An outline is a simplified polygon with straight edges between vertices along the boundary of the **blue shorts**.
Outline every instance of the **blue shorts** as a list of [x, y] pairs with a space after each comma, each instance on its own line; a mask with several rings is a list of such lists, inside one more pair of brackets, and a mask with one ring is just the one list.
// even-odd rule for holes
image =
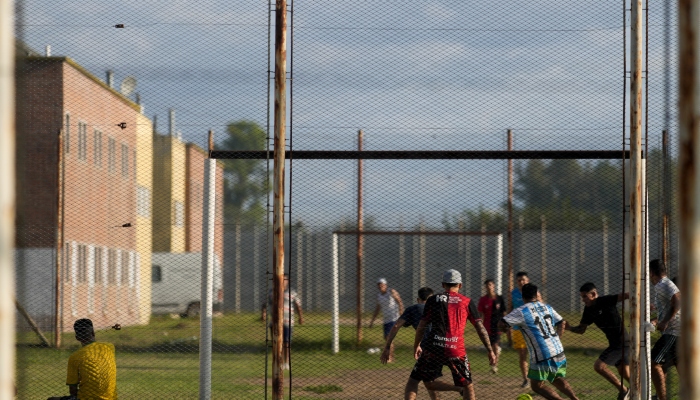
[[287, 325], [284, 325], [283, 328], [283, 342], [286, 343], [291, 343], [292, 329], [292, 327]]
[[395, 322], [388, 322], [383, 324], [383, 330], [384, 338], [385, 340], [388, 336], [391, 330], [395, 324]]

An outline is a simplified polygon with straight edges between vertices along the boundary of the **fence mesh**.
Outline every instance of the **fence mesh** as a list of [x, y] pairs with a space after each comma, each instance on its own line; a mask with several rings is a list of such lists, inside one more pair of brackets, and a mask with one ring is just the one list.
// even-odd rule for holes
[[[519, 340], [490, 322], [511, 311], [512, 289], [519, 293], [515, 273], [525, 271], [546, 302], [572, 326], [579, 325], [584, 309], [579, 287], [593, 281], [601, 296], [630, 290], [623, 257], [626, 212], [624, 150], [628, 148], [629, 2], [583, 1], [488, 2], [445, 0], [349, 2], [290, 0], [288, 99], [289, 103], [285, 246], [289, 317], [284, 365], [285, 397], [330, 399], [401, 398], [414, 367], [412, 314], [402, 315], [389, 364], [380, 362], [386, 336], [404, 310], [418, 302], [419, 288], [428, 287], [440, 295], [443, 271], [453, 268], [461, 273], [461, 293], [477, 305], [492, 339], [500, 339], [499, 365], [493, 369], [475, 327], [468, 323], [463, 336], [477, 398], [512, 398], [532, 391], [521, 370]], [[216, 150], [271, 150], [275, 3], [255, 1], [129, 2], [23, 0], [18, 3], [17, 56], [17, 293], [18, 399], [67, 395], [66, 364], [79, 347], [72, 325], [81, 317], [93, 320], [97, 341], [115, 345], [116, 389], [120, 398], [196, 398], [199, 392], [201, 283], [207, 132], [212, 129]], [[216, 161], [216, 181], [212, 398], [271, 398], [270, 290], [272, 286], [272, 160], [228, 157]], [[667, 1], [649, 0], [646, 8], [645, 121], [648, 260], [667, 256], [670, 278], [677, 275], [677, 257], [675, 81], [675, 6]], [[566, 378], [580, 398], [614, 398], [619, 391], [594, 370], [594, 364], [609, 343], [600, 327], [592, 325], [582, 336], [569, 331], [560, 336], [567, 359]], [[513, 151], [557, 150], [557, 157], [512, 160], [513, 198], [509, 201], [508, 159], [445, 159], [438, 152], [508, 150], [507, 132], [511, 130]], [[415, 159], [351, 159], [296, 159], [293, 154], [309, 150], [357, 151], [361, 129], [363, 151], [432, 151], [431, 156]], [[484, 282], [490, 278], [505, 304], [492, 314]], [[670, 399], [677, 395], [677, 375], [671, 367], [668, 377]], [[628, 326], [629, 305], [619, 301], [616, 308]], [[571, 150], [600, 152], [586, 159], [566, 155]], [[439, 383], [452, 385], [451, 370], [444, 366]], [[648, 376], [642, 379], [650, 394], [655, 392]], [[664, 214], [670, 227], [664, 247]], [[439, 394], [439, 398], [458, 398], [455, 391]], [[421, 383], [417, 398], [429, 398]], [[669, 135], [665, 153], [662, 144], [663, 130]], [[660, 340], [656, 331], [647, 346]]]

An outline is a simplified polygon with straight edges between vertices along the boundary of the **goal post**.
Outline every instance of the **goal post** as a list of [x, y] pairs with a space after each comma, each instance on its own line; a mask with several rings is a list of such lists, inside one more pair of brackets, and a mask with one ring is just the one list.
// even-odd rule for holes
[[[341, 272], [339, 268], [340, 263], [339, 260], [342, 255], [339, 252], [338, 237], [341, 235], [367, 236], [371, 235], [418, 236], [474, 236], [485, 237], [490, 236], [495, 237], [496, 241], [495, 248], [495, 273], [496, 289], [497, 293], [502, 293], [503, 277], [503, 233], [496, 231], [422, 231], [336, 231], [332, 232], [332, 256], [331, 279], [331, 321], [332, 353], [337, 354], [340, 350], [340, 306], [339, 277]], [[466, 268], [469, 268], [470, 262], [464, 259], [464, 264], [456, 268], [468, 278], [470, 273]], [[465, 250], [465, 257], [470, 257], [470, 253]]]

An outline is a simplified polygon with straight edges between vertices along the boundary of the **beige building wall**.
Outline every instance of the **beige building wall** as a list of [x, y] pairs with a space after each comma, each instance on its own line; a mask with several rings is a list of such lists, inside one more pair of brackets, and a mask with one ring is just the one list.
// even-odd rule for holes
[[145, 324], [149, 323], [151, 312], [151, 261], [153, 228], [152, 219], [153, 173], [153, 138], [151, 121], [142, 114], [137, 114], [136, 134], [137, 194], [136, 245], [140, 258], [138, 302], [140, 323]]
[[171, 253], [180, 253], [186, 251], [186, 173], [186, 144], [180, 140], [173, 137], [171, 146], [172, 168], [172, 183], [171, 188], [172, 210]]

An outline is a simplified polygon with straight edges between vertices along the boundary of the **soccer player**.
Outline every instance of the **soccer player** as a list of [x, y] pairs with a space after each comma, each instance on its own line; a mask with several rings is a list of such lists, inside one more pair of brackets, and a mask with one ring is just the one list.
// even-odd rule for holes
[[96, 342], [95, 334], [92, 321], [88, 319], [79, 319], [74, 324], [75, 338], [80, 342], [82, 347], [69, 356], [67, 371], [67, 384], [69, 388], [70, 396], [54, 397], [49, 399], [80, 399], [117, 400], [116, 385], [116, 372], [115, 349], [113, 344], [104, 342]]
[[662, 334], [653, 347], [651, 353], [652, 364], [651, 373], [652, 379], [658, 400], [666, 400], [666, 387], [664, 365], [674, 365], [680, 377], [681, 371], [678, 367], [678, 358], [676, 348], [680, 333], [681, 303], [680, 292], [676, 285], [667, 277], [667, 270], [664, 263], [657, 259], [651, 261], [649, 265], [650, 279], [655, 288], [654, 303], [657, 313], [657, 319], [651, 321]]
[[617, 308], [617, 303], [629, 298], [628, 294], [617, 294], [600, 296], [594, 283], [589, 282], [580, 287], [580, 295], [585, 306], [579, 326], [565, 325], [566, 329], [577, 334], [584, 334], [590, 324], [594, 324], [604, 333], [608, 341], [608, 346], [594, 363], [594, 370], [619, 390], [618, 400], [628, 399], [629, 389], [605, 365], [615, 366], [621, 376], [629, 382], [630, 377], [629, 364], [629, 335], [623, 325], [621, 316]]
[[[290, 356], [289, 352], [290, 348], [292, 333], [292, 329], [294, 325], [294, 308], [299, 315], [299, 324], [303, 326], [303, 312], [300, 298], [296, 291], [288, 289], [289, 283], [289, 278], [288, 274], [284, 274], [283, 317], [283, 358], [282, 369], [290, 370]], [[261, 320], [265, 321], [267, 316], [267, 307], [272, 308], [273, 296], [272, 288], [269, 290], [267, 304], [263, 304]], [[272, 321], [270, 321], [269, 329], [272, 329]]]
[[486, 295], [480, 298], [478, 305], [478, 310], [481, 316], [484, 325], [489, 335], [489, 339], [496, 358], [495, 364], [491, 366], [491, 370], [494, 374], [498, 372], [498, 362], [501, 351], [500, 344], [501, 333], [499, 330], [498, 324], [503, 316], [506, 309], [505, 303], [503, 297], [497, 294], [495, 288], [495, 282], [491, 279], [484, 281], [484, 286], [486, 291]]
[[[381, 309], [383, 320], [383, 336], [386, 341], [389, 333], [403, 311], [404, 307], [400, 295], [396, 290], [388, 288], [388, 284], [386, 278], [378, 278], [377, 285], [379, 292], [377, 295], [377, 304], [369, 326], [371, 329]], [[394, 358], [394, 348], [392, 343], [390, 349], [390, 354], [388, 362], [393, 362]]]
[[[406, 309], [394, 325], [388, 335], [385, 347], [379, 360], [385, 365], [390, 357], [390, 347], [396, 335], [401, 327], [407, 327], [411, 326], [415, 329], [417, 328], [424, 311], [424, 306], [428, 298], [433, 295], [433, 290], [428, 287], [424, 287], [418, 290], [418, 294], [417, 303], [406, 308]], [[410, 377], [405, 387], [404, 396], [405, 400], [416, 400], [418, 388], [420, 381], [414, 379]], [[429, 396], [433, 400], [439, 399], [436, 391], [428, 389]], [[428, 338], [430, 327], [428, 327], [425, 332], [423, 342]], [[451, 390], [455, 386], [439, 383], [448, 386], [447, 390]]]
[[[528, 352], [526, 344], [522, 334], [516, 326], [510, 332], [513, 349], [517, 350], [519, 357], [519, 364], [521, 373], [523, 380], [521, 387], [524, 388], [528, 386], [527, 372], [528, 370]], [[523, 286], [529, 283], [529, 278], [527, 272], [521, 271], [516, 274], [516, 283], [517, 287], [512, 290], [511, 295], [511, 300], [512, 308], [508, 311], [512, 311], [524, 305], [523, 297], [521, 291]]]
[[520, 328], [522, 334], [527, 338], [526, 342], [530, 356], [530, 368], [527, 376], [531, 381], [531, 389], [548, 400], [561, 400], [560, 396], [545, 384], [545, 381], [549, 381], [561, 392], [571, 399], [577, 399], [573, 390], [565, 379], [567, 363], [560, 337], [564, 329], [565, 323], [560, 315], [549, 305], [539, 301], [538, 288], [532, 284], [524, 284], [522, 288], [522, 296], [525, 304], [512, 311], [501, 320], [503, 325]]
[[[442, 281], [443, 293], [432, 296], [427, 300], [421, 320], [416, 330], [414, 342], [414, 356], [417, 361], [411, 374], [411, 378], [417, 381], [423, 381], [429, 390], [445, 391], [441, 384], [436, 383], [435, 379], [441, 375], [443, 365], [447, 365], [451, 371], [455, 387], [447, 390], [456, 390], [463, 388], [463, 399], [474, 400], [475, 396], [469, 361], [467, 357], [464, 342], [464, 330], [468, 319], [472, 323], [488, 353], [489, 362], [492, 366], [495, 362], [495, 357], [489, 341], [488, 334], [479, 316], [475, 305], [470, 299], [458, 293], [462, 286], [461, 274], [453, 268], [444, 272]], [[424, 333], [428, 325], [432, 326], [428, 340], [423, 345]]]

